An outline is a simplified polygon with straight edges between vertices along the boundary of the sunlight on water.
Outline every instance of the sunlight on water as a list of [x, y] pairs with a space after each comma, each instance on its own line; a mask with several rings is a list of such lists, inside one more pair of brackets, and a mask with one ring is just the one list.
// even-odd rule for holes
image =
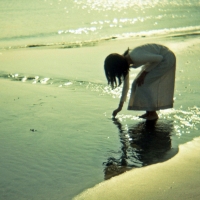
[[136, 7], [150, 6], [152, 7], [159, 3], [159, 1], [157, 0], [145, 0], [147, 1], [139, 0], [90, 0], [80, 1], [76, 0], [75, 3], [83, 7], [81, 8], [83, 9], [87, 9], [99, 11], [109, 11], [107, 10], [119, 11], [119, 12], [123, 10], [124, 9], [138, 6]]
[[97, 30], [97, 28], [95, 27], [91, 27], [87, 28], [89, 27], [85, 27], [83, 28], [73, 29], [75, 30], [72, 29], [64, 31], [58, 31], [59, 34], [65, 33], [80, 34], [89, 34], [89, 32], [93, 32]]
[[198, 2], [197, 1], [189, 0], [184, 2], [181, 0], [176, 0], [172, 1], [164, 0], [161, 1], [157, 0], [116, 0], [84, 0], [82, 1], [76, 0], [74, 1], [78, 6], [79, 4], [80, 8], [85, 9], [100, 11], [107, 11], [111, 10], [116, 11], [121, 11], [128, 8], [138, 9], [138, 7], [142, 8], [142, 9], [150, 7], [154, 7], [159, 4], [160, 5], [164, 6], [167, 5], [176, 5], [174, 6], [186, 5], [190, 6], [191, 4], [196, 2], [198, 5]]
[[[159, 117], [160, 119], [173, 120], [174, 126], [174, 131], [177, 136], [180, 137], [185, 134], [189, 134], [192, 130], [198, 130], [200, 123], [200, 108], [196, 106], [192, 106], [194, 107], [188, 107], [188, 109], [187, 110], [169, 109], [165, 110], [161, 110], [159, 113]], [[121, 114], [119, 115], [118, 116], [118, 120], [123, 123], [130, 120], [139, 121], [141, 121], [141, 119], [136, 116], [130, 115], [125, 115]]]
[[188, 107], [188, 110], [184, 111], [185, 110], [177, 110], [173, 109], [168, 112], [162, 111], [160, 116], [164, 118], [165, 119], [173, 119], [174, 121], [174, 127], [176, 135], [180, 137], [185, 134], [189, 134], [191, 131], [192, 130], [198, 130], [198, 127], [200, 123], [200, 108], [199, 108], [196, 106], [192, 107]]

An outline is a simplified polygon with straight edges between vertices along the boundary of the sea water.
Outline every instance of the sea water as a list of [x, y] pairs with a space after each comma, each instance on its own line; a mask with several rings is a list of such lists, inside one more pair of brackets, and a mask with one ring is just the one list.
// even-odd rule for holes
[[[85, 77], [78, 75], [75, 68], [71, 68], [71, 73], [61, 73], [51, 74], [48, 67], [42, 72], [32, 71], [31, 76], [23, 68], [13, 71], [0, 69], [0, 77], [11, 81], [15, 84], [33, 84], [39, 86], [34, 93], [28, 92], [26, 98], [30, 100], [31, 104], [24, 105], [21, 100], [25, 97], [20, 95], [13, 100], [2, 98], [4, 102], [8, 102], [12, 109], [17, 109], [17, 113], [13, 116], [9, 116], [8, 108], [2, 108], [2, 114], [6, 110], [8, 116], [1, 116], [0, 132], [1, 136], [1, 179], [0, 184], [1, 188], [0, 197], [4, 199], [70, 199], [75, 195], [87, 188], [128, 170], [164, 161], [172, 157], [178, 153], [178, 145], [190, 141], [198, 135], [200, 107], [196, 98], [200, 91], [195, 86], [199, 79], [194, 71], [199, 69], [199, 59], [196, 63], [195, 69], [192, 73], [187, 67], [192, 60], [192, 53], [189, 59], [185, 61], [184, 73], [177, 72], [182, 75], [177, 77], [177, 88], [175, 94], [175, 108], [159, 112], [160, 120], [155, 123], [148, 123], [125, 111], [119, 114], [116, 120], [111, 118], [111, 109], [115, 108], [112, 102], [120, 97], [121, 87], [113, 91], [101, 80], [95, 80], [96, 74], [92, 77], [84, 73]], [[0, 44], [1, 52], [16, 53], [30, 48], [43, 47], [40, 51], [50, 48], [56, 49], [65, 48], [71, 52], [75, 48], [89, 46], [119, 38], [134, 38], [147, 37], [151, 35], [185, 34], [187, 32], [198, 33], [200, 28], [199, 19], [199, 1], [192, 0], [184, 1], [134, 1], [124, 0], [102, 1], [88, 0], [78, 1], [50, 0], [26, 2], [22, 0], [14, 1], [0, 1]], [[16, 120], [17, 116], [23, 116], [17, 127], [12, 127], [12, 122]], [[40, 63], [23, 52], [25, 59]], [[42, 95], [39, 89], [40, 85], [48, 91]], [[191, 100], [186, 103], [185, 99], [189, 96]], [[65, 101], [60, 97], [67, 96]], [[39, 129], [36, 124], [40, 124]]]
[[0, 48], [7, 48], [32, 47], [43, 45], [61, 45], [66, 47], [81, 46], [85, 44], [96, 42], [102, 40], [119, 37], [144, 36], [152, 34], [165, 34], [174, 33], [191, 30], [200, 30], [199, 19], [199, 8], [200, 4], [198, 0], [169, 0], [160, 1], [156, 0], [148, 0], [144, 1], [136, 0], [53, 0], [37, 0], [29, 2], [22, 0], [15, 1], [11, 0], [4, 1], [0, 0]]

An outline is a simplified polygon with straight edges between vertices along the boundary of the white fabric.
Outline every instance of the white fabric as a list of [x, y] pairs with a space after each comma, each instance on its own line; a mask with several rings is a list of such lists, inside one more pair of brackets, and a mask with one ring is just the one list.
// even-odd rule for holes
[[[176, 59], [174, 54], [168, 48], [161, 45], [155, 44], [146, 44], [148, 45], [143, 45], [136, 48], [132, 50], [129, 54], [134, 63], [134, 68], [138, 67], [143, 66], [140, 72], [133, 82], [132, 84], [131, 93], [128, 106], [128, 110], [140, 110], [153, 111], [163, 109], [172, 108], [173, 106], [174, 85], [175, 81], [175, 71]], [[129, 75], [127, 75], [124, 81], [123, 89], [122, 94], [120, 101], [123, 102], [125, 101], [129, 88]], [[138, 87], [136, 83], [137, 78], [144, 70], [150, 72], [146, 76], [144, 80], [144, 84]]]

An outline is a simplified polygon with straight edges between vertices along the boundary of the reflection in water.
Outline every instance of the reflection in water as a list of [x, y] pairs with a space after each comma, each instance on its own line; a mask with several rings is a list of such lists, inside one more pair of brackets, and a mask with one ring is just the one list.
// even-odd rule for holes
[[173, 131], [173, 123], [168, 121], [163, 123], [161, 120], [149, 121], [143, 121], [136, 124], [130, 127], [124, 126], [121, 123], [118, 119], [113, 119], [113, 123], [118, 127], [119, 131], [119, 135], [122, 146], [120, 151], [113, 153], [113, 156], [108, 158], [107, 162], [104, 162], [105, 168], [104, 170], [105, 174], [105, 179], [108, 179], [112, 177], [120, 174], [133, 168], [145, 166], [165, 161], [173, 156], [178, 152], [178, 148], [172, 151], [171, 143], [171, 139], [170, 137]]

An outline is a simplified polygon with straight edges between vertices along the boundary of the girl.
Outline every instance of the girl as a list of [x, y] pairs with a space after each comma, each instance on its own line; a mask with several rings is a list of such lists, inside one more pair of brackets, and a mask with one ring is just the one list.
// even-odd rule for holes
[[138, 117], [148, 120], [154, 120], [158, 119], [157, 111], [161, 109], [167, 109], [173, 107], [173, 100], [175, 80], [176, 58], [173, 52], [165, 46], [157, 44], [146, 44], [137, 47], [130, 51], [128, 50], [122, 55], [115, 53], [108, 55], [105, 60], [104, 65], [105, 74], [108, 81], [112, 88], [117, 87], [117, 79], [118, 81], [118, 87], [123, 82], [123, 87], [119, 105], [118, 108], [113, 111], [113, 118], [122, 110], [123, 105], [126, 100], [127, 95], [129, 88], [129, 69], [132, 68], [142, 67], [141, 70], [135, 79], [132, 84], [131, 92], [128, 105], [128, 110], [145, 110], [146, 113]]

